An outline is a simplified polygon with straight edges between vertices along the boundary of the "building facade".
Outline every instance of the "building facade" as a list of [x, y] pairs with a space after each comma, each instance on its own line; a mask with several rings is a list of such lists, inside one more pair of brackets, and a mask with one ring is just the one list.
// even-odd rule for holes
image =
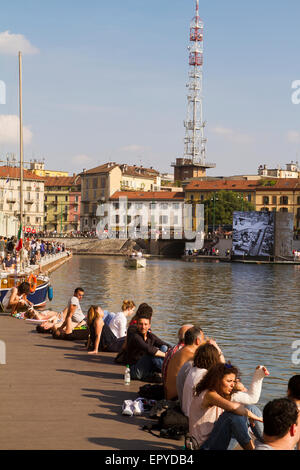
[[227, 180], [201, 181], [191, 181], [185, 187], [185, 200], [188, 204], [192, 202], [199, 203], [203, 202], [209, 197], [211, 197], [219, 191], [232, 191], [240, 194], [241, 200], [241, 210], [243, 210], [243, 200], [246, 200], [254, 205], [256, 211], [288, 212], [293, 214], [294, 228], [296, 230], [300, 229], [300, 179], [282, 178], [273, 180], [269, 178], [268, 179], [252, 180]]
[[97, 211], [99, 204], [106, 202], [117, 191], [148, 191], [159, 190], [161, 185], [160, 177], [158, 172], [152, 168], [148, 169], [140, 166], [132, 166], [124, 164], [120, 165], [113, 162], [109, 162], [89, 170], [85, 170], [80, 174], [81, 180], [81, 214], [80, 218], [82, 231], [95, 231], [98, 223]]
[[[14, 226], [19, 226], [20, 220], [20, 167], [1, 166], [0, 169], [0, 214], [2, 214], [2, 223], [5, 230], [14, 231], [12, 227], [8, 229], [14, 219]], [[44, 224], [44, 178], [38, 176], [34, 173], [24, 169], [23, 176], [23, 192], [24, 210], [23, 217], [24, 229], [38, 232], [43, 230]]]
[[45, 182], [45, 196], [44, 200], [45, 210], [45, 218], [44, 222], [45, 230], [51, 232], [55, 231], [59, 233], [65, 233], [73, 231], [78, 231], [80, 228], [80, 214], [81, 192], [81, 184], [79, 176], [73, 175], [74, 176], [60, 177], [46, 177]]

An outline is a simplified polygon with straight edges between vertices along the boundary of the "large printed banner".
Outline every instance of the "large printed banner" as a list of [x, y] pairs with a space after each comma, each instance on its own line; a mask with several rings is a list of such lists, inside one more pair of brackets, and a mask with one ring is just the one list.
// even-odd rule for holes
[[252, 212], [234, 212], [233, 217], [233, 240], [232, 244], [233, 256], [244, 257], [267, 257], [274, 256], [275, 226], [275, 212]]

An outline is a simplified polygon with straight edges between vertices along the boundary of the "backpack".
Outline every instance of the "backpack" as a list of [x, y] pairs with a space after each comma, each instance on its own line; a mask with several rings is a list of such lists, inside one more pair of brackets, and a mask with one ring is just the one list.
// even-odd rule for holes
[[160, 400], [164, 399], [164, 390], [163, 385], [157, 384], [147, 384], [139, 388], [139, 392], [138, 392], [140, 397], [151, 399]]
[[[189, 429], [189, 425], [188, 418], [182, 412], [180, 408], [179, 404], [176, 403], [174, 407], [169, 408], [162, 412], [160, 416], [157, 424], [153, 425], [144, 425], [143, 430], [147, 431], [153, 435], [159, 437], [171, 439], [180, 440], [188, 434]], [[156, 430], [160, 431], [158, 435], [152, 432]]]

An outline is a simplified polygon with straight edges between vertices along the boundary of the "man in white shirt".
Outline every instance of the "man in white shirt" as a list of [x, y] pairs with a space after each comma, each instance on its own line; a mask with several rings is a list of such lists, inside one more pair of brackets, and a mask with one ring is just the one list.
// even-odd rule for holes
[[58, 334], [56, 335], [60, 337], [60, 333], [64, 332], [66, 334], [71, 334], [73, 330], [76, 326], [80, 326], [86, 323], [85, 316], [82, 311], [80, 303], [84, 295], [84, 289], [80, 287], [75, 289], [73, 297], [69, 300], [67, 308], [63, 311], [67, 313], [66, 314], [65, 318], [62, 324], [57, 328], [53, 328], [53, 333], [54, 331]]

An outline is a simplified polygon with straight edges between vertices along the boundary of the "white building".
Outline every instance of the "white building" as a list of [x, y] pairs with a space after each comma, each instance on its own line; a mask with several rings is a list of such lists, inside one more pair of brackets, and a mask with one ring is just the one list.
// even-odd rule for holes
[[[20, 214], [20, 167], [1, 166], [0, 169], [0, 213], [2, 216], [0, 220], [0, 229], [1, 235], [8, 236], [15, 235], [15, 233], [10, 233], [16, 229], [14, 228], [19, 226]], [[23, 192], [24, 208], [23, 219], [25, 228], [38, 231], [43, 230], [44, 212], [44, 179], [30, 171], [24, 169], [23, 182]]]

